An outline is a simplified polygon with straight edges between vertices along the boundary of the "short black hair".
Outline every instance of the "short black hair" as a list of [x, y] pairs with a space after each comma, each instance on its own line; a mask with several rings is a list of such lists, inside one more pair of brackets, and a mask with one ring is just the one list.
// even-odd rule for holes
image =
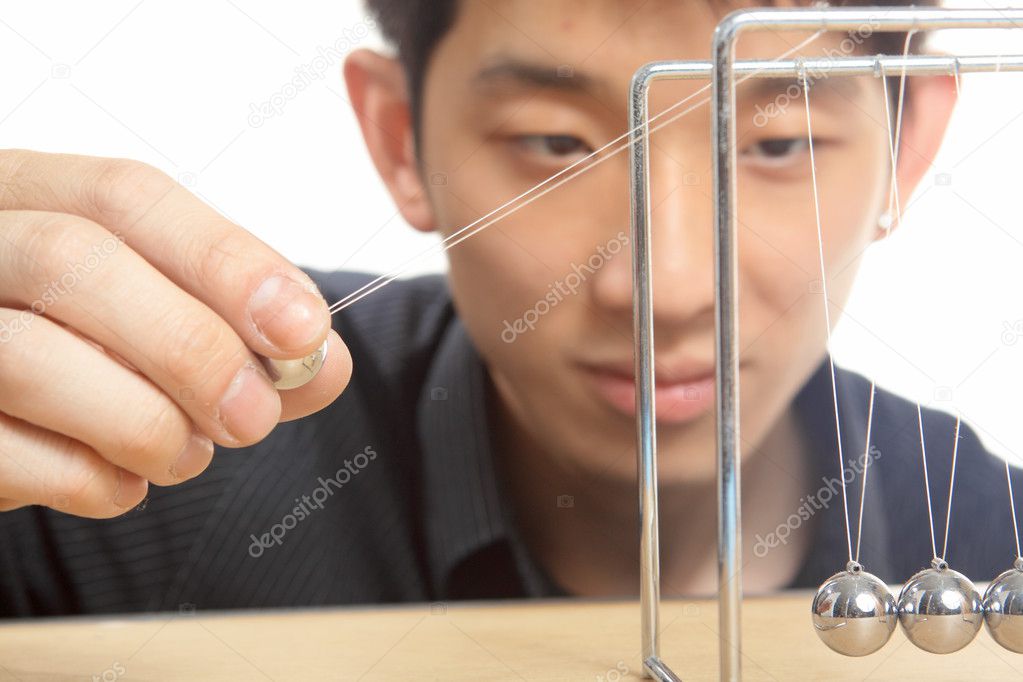
[[[365, 0], [368, 11], [374, 16], [383, 36], [395, 49], [406, 76], [414, 136], [418, 145], [424, 79], [433, 51], [453, 25], [457, 16], [459, 0]], [[874, 53], [891, 54], [902, 54], [907, 34], [894, 32], [876, 32], [870, 36], [869, 43]], [[932, 7], [938, 5], [938, 0], [918, 0], [911, 2], [896, 0], [834, 0], [830, 6], [871, 6], [892, 7], [905, 6]], [[913, 35], [909, 51], [910, 55], [917, 52], [923, 39], [923, 33]], [[714, 4], [731, 5], [731, 0], [706, 0]], [[765, 0], [764, 4], [771, 5], [770, 0]]]
[[397, 57], [405, 73], [407, 84], [410, 110], [415, 136], [418, 144], [423, 85], [429, 61], [436, 47], [447, 33], [456, 19], [458, 0], [365, 0], [368, 11], [374, 16], [383, 36], [396, 50]]

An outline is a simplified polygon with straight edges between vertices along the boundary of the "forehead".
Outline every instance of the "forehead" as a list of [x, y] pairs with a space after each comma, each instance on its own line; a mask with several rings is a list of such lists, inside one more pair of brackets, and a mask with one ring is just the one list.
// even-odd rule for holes
[[[725, 14], [740, 7], [759, 4], [727, 0], [500, 0], [464, 0], [454, 25], [435, 53], [436, 62], [443, 62], [444, 77], [470, 83], [476, 92], [499, 95], [516, 88], [543, 88], [592, 95], [613, 106], [624, 105], [633, 73], [646, 62], [669, 59], [709, 60], [714, 28]], [[792, 52], [810, 33], [765, 31], [751, 32], [740, 39], [737, 57], [770, 59], [791, 51], [791, 57], [832, 53], [845, 35], [837, 33], [825, 33], [803, 49]], [[742, 90], [772, 92], [787, 85], [758, 79]], [[667, 95], [707, 84], [693, 82], [659, 85], [657, 89]], [[774, 6], [799, 6], [794, 2], [775, 2]]]
[[[623, 59], [634, 69], [647, 61], [670, 59], [704, 59], [709, 58], [713, 31], [718, 22], [729, 12], [739, 8], [770, 4], [777, 7], [798, 7], [801, 3], [782, 0], [771, 3], [736, 0], [532, 0], [463, 0], [450, 37], [473, 38], [465, 43], [483, 58], [502, 50], [515, 49], [543, 56], [555, 62], [566, 64]], [[807, 34], [767, 32], [751, 33], [740, 41], [740, 57], [744, 49], [750, 57], [767, 57], [796, 45]]]

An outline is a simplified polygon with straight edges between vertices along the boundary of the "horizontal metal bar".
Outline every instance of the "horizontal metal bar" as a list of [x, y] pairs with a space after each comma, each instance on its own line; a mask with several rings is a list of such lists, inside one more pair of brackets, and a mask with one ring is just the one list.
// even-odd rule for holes
[[1007, 8], [973, 9], [898, 7], [857, 7], [853, 8], [798, 9], [770, 8], [736, 11], [719, 24], [718, 28], [726, 33], [736, 33], [748, 30], [803, 30], [848, 31], [863, 28], [886, 32], [900, 32], [917, 30], [1010, 28], [1023, 26], [1023, 10]]
[[[798, 77], [803, 73], [832, 76], [900, 75], [904, 72], [909, 76], [965, 74], [966, 73], [1023, 72], [1023, 55], [975, 56], [938, 56], [934, 55], [900, 56], [879, 55], [871, 57], [826, 57], [789, 60], [739, 60], [735, 62], [733, 71], [737, 76], [769, 78]], [[665, 79], [709, 79], [714, 71], [711, 61], [667, 61], [649, 62], [639, 72], [647, 82]]]

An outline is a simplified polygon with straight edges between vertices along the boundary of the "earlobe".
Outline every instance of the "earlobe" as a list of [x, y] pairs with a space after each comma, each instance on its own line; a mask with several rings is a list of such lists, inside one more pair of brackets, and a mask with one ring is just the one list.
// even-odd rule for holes
[[435, 230], [434, 214], [420, 176], [415, 150], [410, 109], [404, 75], [397, 60], [366, 49], [359, 49], [350, 54], [344, 63], [344, 75], [350, 100], [357, 116], [369, 152], [374, 163], [404, 218], [415, 228], [422, 231]]

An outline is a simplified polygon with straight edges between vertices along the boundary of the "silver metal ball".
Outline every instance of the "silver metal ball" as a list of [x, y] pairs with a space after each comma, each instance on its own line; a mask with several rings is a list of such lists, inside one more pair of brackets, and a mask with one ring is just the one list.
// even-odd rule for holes
[[930, 568], [918, 572], [904, 585], [898, 600], [899, 620], [907, 637], [914, 645], [928, 652], [941, 654], [959, 651], [974, 639], [984, 620], [984, 609], [980, 594], [967, 577], [949, 568], [943, 560], [935, 560]]
[[884, 582], [866, 571], [856, 562], [850, 562], [846, 570], [832, 576], [821, 585], [813, 601], [812, 610], [813, 625], [818, 636], [830, 649], [847, 656], [864, 656], [877, 651], [888, 642], [897, 624], [898, 617], [896, 603]]
[[1013, 568], [1002, 573], [993, 580], [986, 591], [983, 602], [987, 627], [993, 639], [1004, 648], [1017, 653], [1023, 653], [1023, 559], [1018, 558]]
[[304, 385], [313, 379], [321, 369], [326, 359], [329, 338], [314, 352], [302, 358], [287, 360], [264, 358], [264, 364], [276, 389], [282, 390], [293, 389]]

